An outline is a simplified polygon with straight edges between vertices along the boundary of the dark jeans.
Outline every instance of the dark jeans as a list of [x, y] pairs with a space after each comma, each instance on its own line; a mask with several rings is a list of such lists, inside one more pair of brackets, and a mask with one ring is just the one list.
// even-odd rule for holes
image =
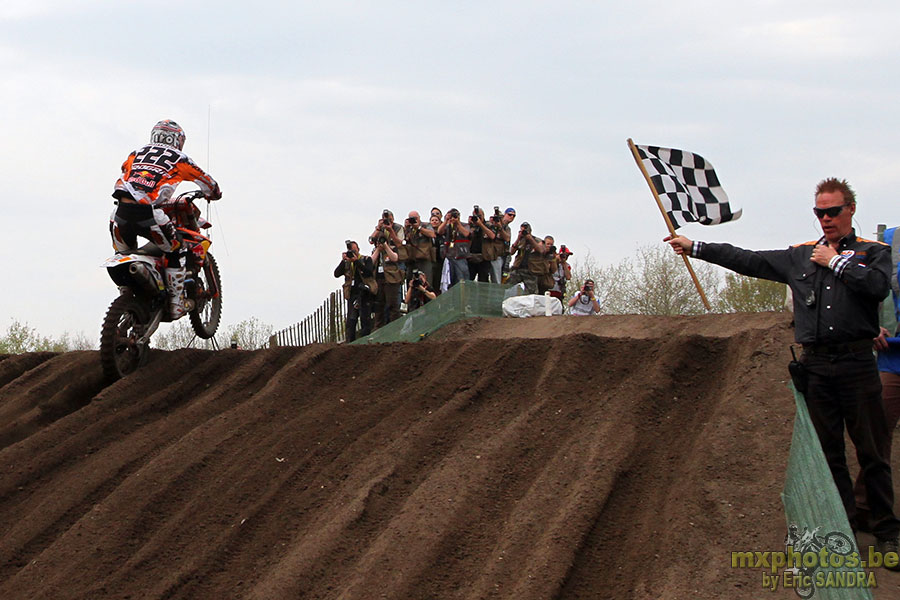
[[400, 317], [400, 291], [402, 284], [398, 283], [386, 283], [384, 279], [378, 279], [378, 292], [374, 304], [374, 328], [378, 329], [384, 325], [397, 319]]
[[487, 282], [489, 281], [491, 265], [490, 261], [482, 261], [478, 262], [469, 262], [469, 273], [470, 271], [469, 279], [473, 281], [477, 280], [481, 282]]
[[806, 401], [812, 421], [850, 522], [855, 523], [856, 509], [853, 487], [846, 461], [844, 438], [844, 426], [854, 444], [866, 491], [873, 532], [878, 539], [894, 538], [900, 531], [900, 523], [893, 514], [894, 498], [891, 469], [885, 450], [890, 435], [881, 396], [882, 388], [875, 358], [871, 351], [837, 355], [807, 354], [803, 358], [809, 377]]
[[357, 337], [356, 333], [357, 323], [359, 321], [361, 325], [359, 335], [362, 337], [368, 336], [371, 332], [372, 328], [372, 313], [373, 295], [367, 292], [353, 292], [348, 302], [346, 322], [346, 342], [353, 342]]

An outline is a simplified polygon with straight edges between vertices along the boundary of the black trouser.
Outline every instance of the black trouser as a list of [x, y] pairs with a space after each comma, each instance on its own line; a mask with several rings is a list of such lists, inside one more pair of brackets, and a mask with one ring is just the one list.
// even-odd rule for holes
[[893, 512], [894, 497], [889, 456], [885, 456], [885, 440], [890, 438], [881, 393], [882, 388], [875, 357], [870, 350], [836, 355], [806, 353], [803, 358], [809, 376], [806, 400], [810, 415], [827, 461], [851, 524], [855, 522], [856, 510], [853, 486], [846, 461], [844, 434], [845, 427], [856, 449], [857, 458], [866, 490], [873, 532], [878, 539], [895, 538], [900, 530], [900, 524]]
[[357, 323], [359, 321], [361, 325], [359, 335], [362, 337], [368, 336], [371, 332], [372, 322], [372, 305], [373, 299], [372, 294], [366, 291], [352, 290], [348, 305], [346, 321], [346, 342], [353, 342], [357, 337], [356, 333]]
[[378, 292], [374, 302], [374, 328], [378, 329], [386, 324], [400, 318], [400, 295], [401, 283], [386, 283], [383, 278], [377, 280], [378, 284]]
[[177, 231], [174, 224], [163, 211], [148, 204], [128, 203], [120, 200], [110, 224], [110, 231], [114, 246], [118, 252], [126, 252], [137, 249], [138, 235], [150, 240], [166, 253], [169, 266], [184, 266], [180, 260], [184, 254], [185, 248], [182, 238], [181, 233]]
[[488, 282], [491, 266], [490, 261], [480, 260], [479, 262], [471, 261], [469, 262], [470, 280], [475, 281], [476, 279], [480, 282]]

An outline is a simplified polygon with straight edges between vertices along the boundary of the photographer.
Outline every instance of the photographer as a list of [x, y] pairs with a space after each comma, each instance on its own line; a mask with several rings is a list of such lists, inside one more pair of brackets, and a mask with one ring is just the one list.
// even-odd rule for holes
[[559, 263], [554, 238], [551, 236], [545, 236], [544, 241], [545, 254], [543, 255], [545, 266], [545, 272], [539, 275], [538, 280], [538, 293], [542, 295], [553, 289], [556, 283], [554, 275], [558, 268]]
[[516, 219], [516, 212], [514, 208], [508, 207], [504, 212], [501, 219], [501, 227], [500, 236], [503, 240], [503, 250], [501, 254], [502, 261], [500, 262], [498, 282], [505, 283], [508, 279], [510, 272], [511, 260], [510, 249], [512, 236], [510, 224]]
[[[491, 230], [485, 222], [484, 211], [476, 204], [473, 209], [473, 214], [469, 217], [470, 237], [470, 253], [468, 257], [470, 275], [468, 279], [488, 282], [493, 254], [490, 254], [493, 249], [490, 245], [496, 236], [495, 232]], [[489, 259], [484, 256], [484, 247], [488, 245]]]
[[510, 249], [516, 256], [507, 283], [514, 284], [523, 283], [527, 294], [538, 294], [538, 281], [541, 276], [548, 272], [547, 264], [544, 258], [546, 251], [543, 240], [533, 237], [530, 223], [524, 222], [521, 226], [517, 237]]
[[399, 266], [399, 255], [385, 239], [375, 246], [371, 257], [375, 270], [375, 277], [378, 287], [374, 300], [374, 330], [378, 329], [384, 325], [400, 317], [400, 293], [404, 276]]
[[509, 227], [504, 225], [504, 214], [500, 212], [499, 207], [495, 206], [494, 211], [486, 224], [486, 229], [482, 246], [482, 256], [485, 262], [489, 281], [493, 283], [501, 283], [502, 269], [504, 258], [510, 237]]
[[594, 293], [594, 280], [587, 279], [580, 290], [574, 294], [568, 303], [570, 315], [587, 316], [600, 312], [600, 305]]
[[435, 299], [437, 295], [427, 281], [426, 274], [417, 270], [412, 272], [412, 277], [408, 284], [405, 300], [407, 307], [407, 314]]
[[333, 273], [336, 278], [343, 276], [345, 280], [343, 286], [343, 294], [348, 303], [346, 319], [346, 342], [353, 342], [356, 338], [357, 321], [361, 321], [360, 335], [364, 337], [371, 333], [371, 324], [372, 304], [374, 295], [377, 291], [377, 284], [373, 276], [374, 271], [372, 260], [369, 256], [360, 256], [358, 244], [354, 241], [346, 240], [346, 251], [342, 253], [341, 261]]
[[550, 290], [550, 295], [557, 298], [562, 302], [566, 288], [566, 282], [571, 280], [571, 268], [567, 261], [568, 257], [573, 254], [565, 245], [561, 245], [556, 255], [557, 260], [555, 270], [551, 273], [554, 280], [554, 285]]
[[470, 230], [464, 223], [460, 222], [460, 213], [458, 209], [452, 208], [445, 216], [444, 220], [437, 232], [445, 236], [445, 257], [450, 262], [451, 278], [451, 285], [469, 279], [469, 270], [467, 257], [470, 252]]
[[393, 248], [399, 248], [403, 245], [404, 235], [404, 231], [403, 227], [395, 223], [393, 214], [389, 209], [384, 209], [382, 213], [382, 217], [379, 219], [373, 232], [369, 237], [369, 242], [374, 245], [379, 244], [379, 238], [383, 238], [389, 242]]
[[437, 232], [441, 224], [441, 217], [435, 213], [433, 208], [430, 220], [430, 225], [435, 232], [435, 236], [432, 240], [433, 255], [435, 259], [432, 273], [429, 279], [436, 293], [440, 293], [445, 248], [445, 236]]
[[428, 223], [422, 223], [418, 211], [411, 211], [404, 225], [405, 241], [407, 256], [407, 272], [410, 273], [414, 270], [422, 271], [431, 285], [433, 266], [436, 259], [434, 247], [434, 241], [436, 234], [432, 226]]

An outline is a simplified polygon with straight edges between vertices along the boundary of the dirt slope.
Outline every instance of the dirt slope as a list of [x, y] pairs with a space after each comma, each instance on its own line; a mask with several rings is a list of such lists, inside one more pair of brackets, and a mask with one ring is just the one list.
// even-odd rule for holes
[[394, 598], [398, 599], [453, 598], [760, 598], [760, 572], [730, 568], [731, 550], [779, 550], [786, 528], [779, 498], [794, 412], [785, 380], [791, 329], [784, 315], [764, 314], [667, 319], [628, 317], [471, 320], [450, 326], [421, 343], [352, 347], [329, 345], [248, 352], [234, 350], [155, 352], [146, 369], [104, 388], [96, 352], [10, 356], [0, 360], [0, 598]]

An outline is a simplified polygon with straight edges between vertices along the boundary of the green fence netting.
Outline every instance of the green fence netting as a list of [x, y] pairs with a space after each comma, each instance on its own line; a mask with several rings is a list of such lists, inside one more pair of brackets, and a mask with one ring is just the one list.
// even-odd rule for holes
[[[796, 412], [782, 500], [788, 527], [796, 526], [799, 534], [817, 529], [818, 543], [832, 546], [840, 552], [837, 556], [850, 557], [855, 551], [857, 557], [865, 561], [869, 556], [861, 556], [839, 495], [816, 433], [811, 422], [804, 397], [791, 384], [796, 406]], [[803, 587], [795, 589], [800, 597], [812, 597], [823, 600], [838, 599], [856, 600], [873, 599], [869, 588], [857, 586], [858, 577], [854, 573], [866, 573], [861, 567], [834, 566], [801, 569], [812, 577], [813, 589]], [[831, 582], [832, 586], [816, 586], [816, 581]], [[849, 540], [852, 547], [848, 548], [841, 543]], [[819, 546], [807, 551], [818, 551]], [[835, 558], [835, 563], [846, 559]]]
[[452, 287], [424, 306], [377, 330], [370, 335], [356, 340], [355, 344], [398, 342], [415, 342], [440, 328], [458, 320], [473, 317], [502, 317], [502, 301], [509, 295], [517, 295], [516, 289], [506, 285], [469, 281], [464, 281]]

